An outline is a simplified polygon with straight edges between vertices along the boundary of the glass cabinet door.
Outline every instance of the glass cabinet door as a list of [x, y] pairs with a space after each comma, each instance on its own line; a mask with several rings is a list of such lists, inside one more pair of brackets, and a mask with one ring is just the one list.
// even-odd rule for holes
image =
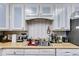
[[65, 8], [62, 7], [61, 9], [61, 13], [59, 14], [60, 24], [59, 25], [61, 26], [59, 26], [61, 30], [65, 30], [65, 22], [66, 24], [65, 20], [65, 16], [66, 12], [65, 14]]
[[9, 21], [8, 16], [9, 16], [8, 13], [9, 15], [8, 10], [8, 6], [3, 4], [0, 4], [0, 29], [4, 29], [2, 30], [7, 29], [8, 29], [9, 25], [8, 21], [9, 23], [8, 19]]
[[48, 15], [46, 16], [52, 15], [52, 5], [50, 4], [41, 4], [40, 7], [40, 13], [43, 17], [44, 14], [45, 16]]
[[19, 7], [14, 7], [14, 27], [18, 28], [21, 27], [21, 23], [22, 15], [21, 8]]
[[25, 7], [25, 17], [30, 16], [38, 16], [39, 5], [35, 4], [26, 4]]
[[23, 29], [23, 7], [19, 5], [13, 5], [12, 8], [12, 24], [13, 28], [11, 29]]

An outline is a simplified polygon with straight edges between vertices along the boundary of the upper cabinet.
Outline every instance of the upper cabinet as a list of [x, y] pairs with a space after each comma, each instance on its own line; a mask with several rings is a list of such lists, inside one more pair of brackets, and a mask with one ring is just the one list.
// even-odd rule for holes
[[53, 21], [54, 29], [55, 30], [57, 31], [58, 29], [58, 31], [65, 30], [65, 17], [66, 19], [65, 14], [65, 8], [61, 5], [55, 5], [55, 9], [53, 17], [54, 17], [54, 23]]
[[36, 18], [42, 18], [46, 19], [53, 20], [52, 23], [53, 30], [60, 30], [58, 31], [64, 30], [62, 31], [70, 30], [70, 18], [72, 18], [75, 16], [73, 15], [77, 15], [74, 17], [78, 17], [79, 19], [79, 7], [78, 6], [79, 4], [57, 4], [59, 3], [55, 4], [51, 4], [47, 3], [46, 4], [38, 3], [34, 4], [36, 3], [31, 3], [29, 4], [0, 4], [0, 30], [9, 30], [7, 29], [12, 30], [25, 30], [25, 26], [27, 28], [26, 24], [27, 25], [26, 19], [27, 20], [28, 20]]
[[52, 13], [53, 9], [52, 11], [52, 5], [50, 4], [40, 4], [40, 16], [50, 16], [54, 13]]
[[53, 16], [52, 9], [52, 4], [25, 4], [25, 11], [24, 9], [25, 15], [25, 19], [26, 19], [29, 20], [27, 19], [38, 18], [45, 18], [52, 19], [52, 14]]
[[11, 16], [10, 21], [12, 31], [13, 30], [24, 30], [24, 23], [25, 25], [24, 20], [24, 10], [23, 5], [19, 4], [14, 4], [9, 6], [11, 7], [10, 11], [11, 9]]
[[39, 9], [39, 5], [37, 4], [25, 4], [25, 11], [24, 9], [25, 13], [25, 17], [30, 16], [38, 16]]
[[70, 29], [70, 20], [72, 7], [70, 6], [59, 4], [60, 5], [55, 5], [55, 7], [54, 16], [53, 16], [55, 20], [54, 20], [53, 24], [54, 26], [54, 30], [59, 31], [69, 31]]
[[66, 30], [70, 30], [70, 21], [73, 11], [71, 4], [70, 6], [67, 6], [65, 12], [65, 28]]
[[8, 30], [9, 28], [9, 9], [8, 4], [0, 4], [0, 30]]
[[76, 19], [79, 18], [79, 6], [78, 5], [74, 5], [74, 7], [72, 4], [72, 11], [73, 9], [72, 14], [72, 19]]

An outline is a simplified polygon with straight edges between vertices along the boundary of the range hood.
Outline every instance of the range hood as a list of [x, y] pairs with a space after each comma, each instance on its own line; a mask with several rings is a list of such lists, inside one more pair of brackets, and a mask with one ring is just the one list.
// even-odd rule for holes
[[30, 18], [25, 19], [28, 20], [39, 19], [37, 20], [43, 19], [51, 21], [53, 21], [53, 19], [49, 18], [44, 17], [46, 18], [39, 18], [35, 17], [37, 18], [32, 17], [34, 18], [30, 17], [32, 18], [28, 17]]

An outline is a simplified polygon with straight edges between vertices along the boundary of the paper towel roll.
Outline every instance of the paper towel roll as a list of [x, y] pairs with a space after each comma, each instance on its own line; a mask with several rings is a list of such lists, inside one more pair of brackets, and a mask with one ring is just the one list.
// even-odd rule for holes
[[16, 43], [16, 34], [13, 34], [12, 37], [12, 43]]

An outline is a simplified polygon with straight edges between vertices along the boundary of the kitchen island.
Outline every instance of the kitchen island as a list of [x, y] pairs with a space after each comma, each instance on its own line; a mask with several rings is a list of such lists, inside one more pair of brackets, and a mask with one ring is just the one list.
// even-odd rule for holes
[[71, 43], [53, 43], [49, 46], [26, 46], [28, 45], [21, 42], [17, 42], [19, 43], [14, 44], [10, 42], [6, 43], [0, 43], [0, 55], [4, 55], [2, 56], [6, 55], [5, 56], [9, 55], [7, 56], [12, 55], [10, 56], [19, 55], [25, 56], [30, 55], [42, 55], [55, 56], [77, 56], [78, 55], [79, 57], [79, 46], [77, 46]]

